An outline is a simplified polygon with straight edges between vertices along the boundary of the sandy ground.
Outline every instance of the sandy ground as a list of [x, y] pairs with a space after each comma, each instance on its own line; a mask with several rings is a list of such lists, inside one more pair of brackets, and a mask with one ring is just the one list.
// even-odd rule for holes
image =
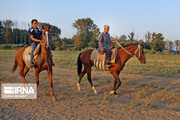
[[[91, 89], [89, 84], [85, 76], [82, 81], [81, 88], [81, 92], [77, 91], [76, 82], [77, 84], [77, 75], [75, 69], [61, 68], [55, 66], [53, 68], [54, 72], [53, 76], [54, 88], [55, 95], [57, 99], [54, 103], [50, 94], [50, 89], [47, 77], [46, 71], [41, 72], [40, 77], [40, 82], [38, 94], [38, 99], [32, 100], [12, 100], [0, 99], [0, 119], [6, 120], [15, 119], [80, 119], [95, 119], [132, 120], [130, 119], [139, 120], [178, 120], [180, 117], [180, 100], [179, 102], [180, 94], [180, 77], [175, 77], [173, 78], [167, 77], [147, 76], [135, 75], [129, 74], [131, 75], [124, 74], [120, 75], [122, 83], [121, 87], [117, 90], [118, 96], [112, 96], [108, 94], [112, 89], [113, 78], [109, 72], [105, 71], [101, 71], [93, 70], [92, 74], [93, 82], [98, 93], [96, 96]], [[0, 83], [22, 83], [21, 79], [18, 73], [19, 71], [19, 67], [14, 74], [8, 72], [10, 65], [5, 64], [1, 62], [0, 77]], [[155, 91], [146, 91], [145, 96], [141, 97], [136, 96], [145, 89], [144, 87], [148, 84], [152, 84], [152, 82], [159, 87], [154, 86], [152, 90]], [[162, 94], [161, 92], [166, 90], [172, 92], [174, 96], [170, 98], [167, 95], [163, 100], [161, 97], [157, 97], [151, 98], [156, 93], [157, 95]], [[30, 70], [26, 77], [27, 83], [35, 83], [35, 78], [34, 71]], [[141, 83], [146, 84], [141, 86]]]

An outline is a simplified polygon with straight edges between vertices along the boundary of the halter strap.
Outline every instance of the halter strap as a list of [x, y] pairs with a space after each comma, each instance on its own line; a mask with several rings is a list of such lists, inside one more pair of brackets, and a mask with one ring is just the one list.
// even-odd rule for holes
[[134, 57], [134, 56], [139, 49], [139, 54], [138, 58], [140, 58], [140, 49], [141, 47], [139, 43], [138, 46], [134, 54], [133, 54], [128, 51], [118, 42], [117, 41], [117, 45], [120, 47], [129, 54], [133, 57]]
[[140, 58], [140, 47], [141, 47], [139, 43], [138, 46], [134, 54], [135, 55], [139, 48], [139, 54], [138, 58]]

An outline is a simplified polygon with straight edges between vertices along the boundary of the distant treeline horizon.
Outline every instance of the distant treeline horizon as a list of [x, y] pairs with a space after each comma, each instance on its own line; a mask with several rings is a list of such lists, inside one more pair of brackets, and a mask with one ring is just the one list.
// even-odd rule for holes
[[[56, 49], [66, 49], [68, 45], [74, 46], [73, 49], [78, 50], [85, 49], [83, 48], [89, 47], [94, 48], [98, 48], [98, 44], [97, 39], [100, 33], [100, 30], [91, 18], [84, 18], [80, 19], [76, 19], [74, 23], [72, 23], [72, 27], [76, 29], [77, 31], [75, 35], [71, 38], [65, 38], [67, 37], [62, 38], [60, 37], [61, 33], [61, 29], [56, 26], [49, 23], [45, 23], [39, 22], [38, 26], [41, 28], [42, 25], [46, 25], [44, 26], [50, 25], [51, 27], [51, 46], [53, 50]], [[127, 35], [123, 34], [118, 37], [111, 37], [112, 40], [117, 40], [120, 44], [125, 45], [135, 43], [139, 43], [144, 42], [145, 46], [146, 49], [159, 51], [166, 50], [171, 50], [175, 49], [176, 50], [180, 50], [180, 40], [175, 40], [174, 42], [170, 40], [165, 40], [165, 39], [162, 33], [151, 32], [149, 31], [144, 36], [145, 40], [139, 39], [135, 39], [135, 32], [131, 32]], [[0, 44], [17, 44], [30, 45], [30, 39], [28, 33], [28, 29], [26, 29], [18, 28], [18, 23], [11, 20], [4, 20], [0, 21]], [[32, 26], [28, 24], [29, 29]], [[117, 46], [114, 43], [113, 46]], [[26, 25], [23, 22], [24, 26]]]

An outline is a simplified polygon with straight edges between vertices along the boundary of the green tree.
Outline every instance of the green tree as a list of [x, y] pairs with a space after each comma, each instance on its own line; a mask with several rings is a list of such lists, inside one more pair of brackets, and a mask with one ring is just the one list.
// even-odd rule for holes
[[98, 44], [97, 39], [100, 33], [100, 29], [98, 28], [96, 28], [92, 33], [91, 31], [91, 36], [92, 36], [89, 43], [88, 44], [89, 47], [98, 48]]
[[45, 23], [39, 22], [39, 25], [37, 26], [42, 27], [42, 25], [46, 26], [50, 25], [51, 36], [60, 36], [61, 34], [61, 29], [54, 25], [48, 24], [50, 23]]
[[89, 46], [90, 47], [97, 47], [97, 43], [96, 43], [97, 41], [96, 40], [99, 34], [99, 27], [98, 29], [96, 24], [94, 24], [93, 20], [92, 20], [89, 18], [83, 18], [81, 19], [76, 20], [73, 24], [73, 27], [76, 28], [77, 32], [77, 33], [74, 38], [74, 43], [75, 47], [79, 50], [81, 50], [81, 48], [84, 48]]
[[180, 41], [179, 40], [175, 40], [176, 50], [178, 50], [180, 45]]
[[120, 36], [119, 41], [127, 41], [127, 36], [124, 34]]
[[163, 33], [158, 33], [157, 35], [154, 31], [151, 38], [150, 47], [151, 45], [151, 49], [158, 51], [161, 51], [165, 49], [165, 45], [164, 38], [162, 34]]
[[172, 50], [173, 48], [173, 42], [171, 41], [167, 41], [168, 43], [167, 42], [168, 46], [168, 50]]
[[11, 27], [12, 27], [14, 23], [13, 24], [12, 20], [6, 20], [4, 21], [3, 22], [4, 28], [3, 32], [4, 30], [4, 35], [5, 43], [8, 44], [12, 43], [11, 39], [12, 41], [12, 31]]
[[3, 32], [3, 28], [2, 21], [0, 21], [0, 44], [3, 44], [4, 42]]
[[130, 35], [128, 35], [130, 41], [133, 41], [134, 39], [134, 37], [135, 33], [133, 32], [131, 32]]
[[156, 33], [156, 38], [155, 42], [156, 44], [154, 50], [159, 51], [161, 51], [165, 49], [165, 42], [163, 41], [164, 39], [163, 35], [161, 34], [163, 33], [158, 33], [157, 35]]
[[151, 40], [151, 33], [149, 32], [147, 32], [146, 36], [145, 34], [145, 39], [147, 44], [150, 44]]
[[51, 43], [50, 41], [51, 47], [51, 49], [54, 50], [55, 49], [57, 45], [54, 43], [62, 44], [61, 40], [60, 42], [61, 29], [54, 25], [48, 24], [50, 23], [45, 23], [39, 22], [39, 25], [38, 25], [41, 29], [42, 25], [46, 26], [50, 25], [51, 36], [50, 37]]
[[[13, 29], [14, 39], [14, 43], [16, 44], [20, 44], [21, 43], [20, 39], [21, 41], [21, 30], [17, 28], [15, 28]], [[27, 36], [27, 38], [28, 38], [28, 37]]]
[[156, 40], [155, 42], [156, 36], [156, 34], [157, 33], [153, 32], [150, 44], [151, 48], [151, 49], [155, 50], [156, 44]]

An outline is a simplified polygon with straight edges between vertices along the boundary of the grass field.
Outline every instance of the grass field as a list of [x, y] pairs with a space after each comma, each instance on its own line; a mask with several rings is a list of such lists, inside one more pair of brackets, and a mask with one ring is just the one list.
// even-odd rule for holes
[[[146, 64], [140, 64], [140, 63], [136, 57], [132, 58], [127, 62], [125, 67], [122, 73], [129, 74], [137, 74], [148, 75], [167, 76], [175, 76], [180, 73], [180, 56], [178, 55], [171, 55], [153, 54], [147, 54], [146, 57]], [[53, 56], [54, 62], [55, 62], [57, 67], [64, 68], [71, 68], [76, 69], [76, 65], [77, 57], [80, 52], [72, 51], [71, 52], [67, 51], [53, 51]], [[14, 58], [15, 50], [0, 50], [1, 54], [0, 55], [0, 62], [14, 62]]]
[[[177, 120], [180, 116], [180, 56], [176, 55], [164, 55], [158, 54], [150, 55], [146, 54], [146, 64], [141, 64], [136, 58], [132, 58], [127, 62], [125, 67], [120, 76], [122, 84], [118, 90], [117, 89], [118, 96], [111, 96], [108, 92], [112, 90], [113, 80], [112, 75], [106, 71], [100, 71], [93, 68], [92, 75], [92, 79], [98, 93], [96, 96], [91, 89], [86, 77], [83, 78], [81, 86], [81, 92], [77, 91], [76, 83], [77, 83], [76, 61], [77, 57], [80, 52], [57, 51], [53, 51], [53, 58], [56, 65], [53, 68], [53, 79], [55, 95], [57, 99], [57, 103], [53, 103], [50, 95], [50, 91], [46, 72], [44, 71], [40, 73], [40, 82], [37, 100], [0, 100], [0, 116], [4, 119], [45, 119], [49, 118], [62, 119], [129, 119], [166, 119]], [[0, 50], [0, 83], [21, 83], [22, 81], [18, 73], [19, 71], [19, 67], [14, 74], [8, 72], [14, 64], [14, 60], [15, 50]], [[35, 78], [34, 71], [31, 69], [26, 78], [29, 83], [35, 83]]]

